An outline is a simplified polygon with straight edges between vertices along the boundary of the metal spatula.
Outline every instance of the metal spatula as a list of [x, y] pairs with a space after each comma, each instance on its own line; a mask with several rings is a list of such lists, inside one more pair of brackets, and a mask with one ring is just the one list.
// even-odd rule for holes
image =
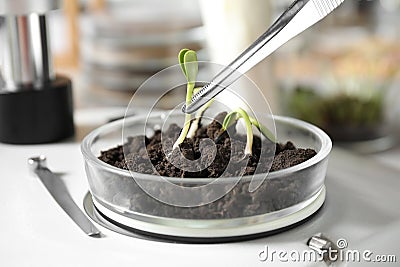
[[205, 86], [196, 94], [192, 98], [192, 102], [188, 107], [183, 106], [182, 110], [186, 113], [193, 113], [210, 100], [238, 79], [242, 75], [285, 43], [294, 37], [319, 21], [325, 17], [337, 7], [345, 1], [343, 0], [297, 0], [274, 22], [272, 26], [244, 51], [241, 55], [215, 76], [211, 82]]
[[93, 237], [102, 237], [101, 233], [96, 227], [86, 216], [73, 200], [68, 191], [65, 185], [61, 179], [47, 168], [46, 160], [46, 156], [36, 156], [28, 159], [28, 165], [30, 170], [32, 174], [37, 175], [43, 184], [49, 192], [54, 199], [60, 206], [69, 216], [88, 236]]

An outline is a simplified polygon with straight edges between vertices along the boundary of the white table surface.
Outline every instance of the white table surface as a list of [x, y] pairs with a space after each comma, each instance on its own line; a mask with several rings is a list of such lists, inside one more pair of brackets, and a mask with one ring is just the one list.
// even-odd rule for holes
[[[87, 238], [83, 233], [54, 201], [39, 180], [28, 173], [27, 160], [30, 156], [42, 154], [47, 155], [49, 168], [54, 171], [65, 173], [63, 179], [76, 203], [83, 209], [82, 200], [88, 190], [79, 143], [74, 141], [53, 144], [39, 145], [14, 145], [0, 144], [0, 230], [0, 266], [165, 266], [266, 266], [279, 265], [259, 261], [258, 255], [265, 245], [275, 249], [308, 249], [305, 243], [311, 234], [321, 231], [335, 238], [343, 236], [355, 247], [366, 247], [387, 253], [397, 253], [397, 265], [400, 261], [399, 243], [400, 239], [400, 210], [398, 206], [400, 202], [400, 148], [374, 155], [364, 156], [355, 156], [340, 150], [333, 151], [326, 182], [328, 195], [327, 202], [320, 213], [314, 219], [299, 227], [282, 234], [246, 242], [203, 245], [176, 244], [142, 240], [120, 235], [99, 226], [105, 238]], [[322, 263], [293, 263], [289, 266], [326, 266]], [[77, 122], [79, 128], [85, 123], [85, 112], [80, 112]], [[103, 119], [96, 122], [102, 124]]]

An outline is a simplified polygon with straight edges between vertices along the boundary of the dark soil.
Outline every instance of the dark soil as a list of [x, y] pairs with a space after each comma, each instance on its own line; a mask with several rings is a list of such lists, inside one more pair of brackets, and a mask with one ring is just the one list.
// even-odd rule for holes
[[[179, 135], [181, 128], [173, 123], [162, 136], [161, 131], [156, 131], [152, 137], [140, 136], [130, 137], [125, 144], [102, 152], [99, 159], [116, 167], [141, 173], [159, 175], [169, 177], [206, 177], [215, 178], [223, 176], [227, 177], [249, 175], [284, 169], [301, 163], [313, 157], [317, 153], [312, 149], [296, 148], [292, 142], [275, 144], [267, 139], [254, 135], [252, 156], [245, 156], [244, 151], [246, 143], [246, 136], [235, 132], [235, 125], [221, 135], [221, 123], [226, 115], [225, 111], [219, 114], [211, 123], [198, 129], [193, 139], [187, 138], [180, 146], [180, 152], [177, 148], [174, 152], [165, 148], [171, 147]], [[208, 138], [216, 142], [216, 154], [211, 145], [200, 146], [200, 142]], [[124, 149], [126, 154], [124, 157]]]
[[[297, 148], [290, 142], [279, 144], [254, 136], [253, 155], [244, 158], [244, 150], [247, 137], [235, 132], [235, 127], [231, 127], [228, 131], [221, 135], [221, 122], [226, 113], [220, 113], [210, 125], [199, 128], [194, 139], [186, 139], [180, 147], [181, 155], [177, 149], [167, 158], [162, 148], [162, 143], [167, 147], [171, 147], [179, 134], [181, 128], [176, 125], [171, 125], [161, 139], [161, 131], [156, 131], [152, 137], [138, 136], [129, 138], [125, 144], [102, 152], [99, 159], [118, 168], [127, 169], [142, 173], [174, 177], [218, 177], [223, 176], [246, 175], [280, 170], [306, 161], [316, 154], [315, 150]], [[104, 201], [136, 213], [172, 218], [189, 219], [221, 219], [251, 216], [268, 213], [286, 208], [304, 201], [320, 190], [320, 180], [316, 180], [315, 176], [320, 170], [316, 165], [305, 169], [283, 175], [274, 179], [265, 179], [258, 189], [253, 192], [249, 192], [249, 180], [242, 180], [228, 193], [216, 201], [195, 207], [176, 207], [161, 202], [150, 196], [141, 189], [134, 179], [110, 174], [99, 175], [91, 185], [91, 189], [95, 195], [100, 195]], [[171, 195], [180, 199], [191, 198], [191, 195], [177, 194], [164, 188], [162, 183], [153, 182], [154, 194]], [[201, 146], [199, 141], [207, 139], [217, 140], [215, 158], [210, 145]], [[234, 164], [227, 164], [230, 158]], [[184, 167], [185, 171], [175, 165]], [[166, 151], [167, 155], [172, 151]], [[124, 156], [124, 149], [127, 156]]]

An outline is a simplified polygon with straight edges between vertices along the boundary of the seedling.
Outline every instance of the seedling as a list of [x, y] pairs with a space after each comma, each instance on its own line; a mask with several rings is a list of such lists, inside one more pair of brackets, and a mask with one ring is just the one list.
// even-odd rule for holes
[[[187, 80], [186, 105], [190, 105], [193, 92], [195, 85], [198, 69], [197, 56], [195, 51], [187, 49], [182, 49], [179, 54], [179, 60], [180, 66]], [[178, 138], [173, 146], [173, 150], [178, 147], [185, 139], [189, 130], [191, 121], [191, 114], [185, 114], [185, 122], [181, 132]]]
[[237, 109], [227, 114], [223, 122], [222, 127], [222, 131], [226, 131], [229, 126], [234, 122], [241, 118], [244, 120], [246, 128], [247, 140], [245, 150], [245, 155], [252, 155], [253, 134], [252, 125], [249, 117], [247, 113], [244, 109], [240, 108]]
[[255, 126], [264, 136], [270, 140], [275, 143], [276, 141], [275, 136], [263, 125], [259, 121], [254, 118], [249, 116], [247, 112], [243, 108], [239, 108], [227, 114], [223, 122], [222, 127], [222, 132], [220, 135], [224, 132], [239, 119], [243, 119], [245, 123], [246, 129], [247, 140], [245, 150], [245, 155], [252, 155], [253, 133], [252, 126]]

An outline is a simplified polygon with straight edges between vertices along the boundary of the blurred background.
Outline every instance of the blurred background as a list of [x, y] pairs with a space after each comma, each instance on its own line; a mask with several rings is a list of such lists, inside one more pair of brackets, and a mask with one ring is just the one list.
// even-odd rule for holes
[[[189, 48], [198, 51], [199, 60], [227, 64], [264, 32], [292, 1], [287, 0], [114, 0], [63, 0], [63, 9], [49, 12], [48, 17], [48, 28], [56, 72], [68, 75], [73, 80], [74, 106], [75, 112], [80, 115], [75, 121], [78, 125], [84, 120], [91, 120], [90, 116], [85, 116], [85, 110], [95, 109], [107, 112], [111, 110], [124, 110], [134, 92], [145, 80], [166, 67], [177, 64], [177, 55], [180, 49]], [[274, 114], [290, 115], [316, 124], [324, 129], [337, 142], [358, 146], [361, 150], [370, 151], [384, 150], [394, 145], [399, 132], [398, 117], [400, 113], [399, 73], [400, 65], [400, 0], [347, 0], [341, 7], [324, 20], [285, 45], [250, 71], [249, 75], [268, 99]], [[143, 99], [143, 106], [152, 105], [157, 91], [164, 86], [160, 83], [149, 89], [148, 98]], [[178, 99], [182, 99], [185, 92], [180, 95], [169, 95], [163, 103], [163, 108], [170, 108]], [[4, 21], [0, 20], [1, 32], [4, 32]], [[115, 116], [124, 114], [116, 111]]]

